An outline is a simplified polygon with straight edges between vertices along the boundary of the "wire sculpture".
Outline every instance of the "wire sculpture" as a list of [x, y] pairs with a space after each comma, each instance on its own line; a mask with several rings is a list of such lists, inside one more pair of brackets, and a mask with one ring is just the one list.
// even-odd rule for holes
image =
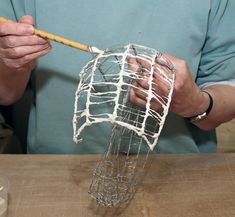
[[[93, 124], [107, 123], [111, 123], [112, 127], [112, 132], [108, 141], [106, 150], [101, 160], [93, 171], [93, 179], [89, 189], [91, 196], [95, 198], [98, 203], [108, 207], [118, 206], [131, 200], [135, 193], [149, 153], [153, 150], [156, 145], [166, 117], [168, 113], [169, 106], [171, 101], [174, 83], [175, 71], [171, 63], [156, 50], [138, 45], [130, 44], [112, 49], [108, 49], [100, 53], [88, 63], [82, 70], [80, 74], [80, 80], [75, 97], [73, 124], [74, 132], [74, 141], [77, 143], [82, 140], [81, 135], [82, 131]], [[145, 107], [141, 108], [130, 102], [130, 91], [138, 91], [145, 97]], [[147, 81], [147, 88], [139, 88], [138, 83]], [[153, 101], [155, 105], [153, 109], [152, 105]], [[85, 100], [85, 104], [80, 103]]]

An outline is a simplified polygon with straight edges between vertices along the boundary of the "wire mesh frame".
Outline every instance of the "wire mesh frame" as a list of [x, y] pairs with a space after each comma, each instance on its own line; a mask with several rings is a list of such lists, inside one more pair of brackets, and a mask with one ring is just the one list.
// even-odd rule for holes
[[[74, 115], [73, 121], [74, 125], [74, 141], [79, 142], [81, 132], [88, 126], [95, 123], [109, 122], [113, 124], [112, 133], [105, 154], [94, 170], [92, 182], [88, 192], [96, 199], [98, 203], [108, 207], [116, 206], [130, 200], [133, 196], [137, 188], [137, 184], [143, 171], [149, 152], [155, 147], [166, 117], [170, 103], [173, 89], [174, 77], [175, 73], [173, 67], [167, 60], [162, 57], [160, 53], [152, 49], [141, 46], [129, 44], [127, 46], [105, 51], [89, 62], [82, 70], [80, 76], [80, 82], [76, 93]], [[139, 80], [148, 78], [148, 88], [142, 91], [146, 96], [146, 107], [141, 109], [133, 105], [129, 100], [129, 95], [130, 89], [136, 89], [135, 81]], [[152, 100], [158, 101], [159, 108], [155, 110], [150, 107]], [[167, 92], [162, 91], [160, 85], [166, 87]], [[82, 99], [86, 101], [86, 104], [81, 104]], [[156, 81], [160, 87], [154, 85]], [[130, 62], [134, 59], [136, 64]]]
[[[86, 65], [82, 70], [80, 76], [80, 82], [77, 90], [75, 99], [73, 124], [74, 130], [74, 141], [79, 142], [81, 133], [86, 127], [96, 123], [107, 122], [114, 123], [132, 130], [144, 139], [152, 150], [156, 144], [162, 128], [169, 106], [173, 89], [174, 76], [174, 72], [166, 67], [162, 66], [155, 61], [159, 58], [158, 57], [162, 58], [159, 52], [149, 48], [131, 44], [129, 45], [112, 50], [108, 50], [100, 54]], [[128, 59], [137, 58], [140, 60], [145, 61], [151, 66], [150, 69], [145, 69], [149, 77], [149, 86], [148, 90], [142, 92], [147, 95], [146, 105], [146, 109], [140, 109], [131, 105], [128, 101], [129, 88], [136, 88], [132, 81], [142, 79], [142, 75], [135, 70], [130, 70]], [[168, 87], [168, 92], [163, 96], [159, 95], [153, 91], [153, 73], [157, 68], [158, 74]], [[125, 110], [133, 116], [138, 116], [139, 122], [137, 126], [133, 128], [134, 123], [131, 120], [123, 121], [121, 114]], [[161, 112], [151, 109], [150, 104], [153, 99], [157, 101], [161, 104]], [[79, 104], [82, 98], [86, 100], [86, 104]], [[107, 110], [109, 107], [109, 112], [102, 112]], [[167, 73], [163, 73], [167, 69]]]

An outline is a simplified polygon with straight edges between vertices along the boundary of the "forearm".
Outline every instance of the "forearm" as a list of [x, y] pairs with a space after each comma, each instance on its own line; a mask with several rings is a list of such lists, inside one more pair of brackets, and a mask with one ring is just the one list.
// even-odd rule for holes
[[23, 67], [16, 69], [11, 68], [7, 67], [0, 61], [0, 105], [9, 105], [17, 101], [22, 95], [25, 89], [29, 79], [30, 75], [31, 68], [29, 67]]
[[227, 85], [221, 85], [217, 84], [209, 87], [205, 89], [208, 93], [210, 93], [213, 99], [213, 105], [212, 109], [207, 118], [203, 120], [196, 123], [195, 124], [195, 125], [204, 130], [210, 130], [215, 128], [221, 124], [225, 122], [229, 121], [235, 117], [235, 96], [234, 98], [235, 91], [235, 87], [234, 87]]

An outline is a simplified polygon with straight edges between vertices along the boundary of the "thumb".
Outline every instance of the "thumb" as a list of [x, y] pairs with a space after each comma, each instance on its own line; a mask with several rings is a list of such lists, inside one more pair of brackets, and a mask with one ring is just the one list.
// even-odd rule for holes
[[19, 21], [19, 23], [23, 23], [27, 24], [34, 25], [34, 22], [32, 16], [26, 15], [24, 16], [22, 16]]

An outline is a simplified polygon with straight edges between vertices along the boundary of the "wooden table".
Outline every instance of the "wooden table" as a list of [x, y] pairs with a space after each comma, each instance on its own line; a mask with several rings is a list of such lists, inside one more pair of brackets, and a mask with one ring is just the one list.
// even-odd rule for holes
[[4, 174], [9, 178], [10, 184], [10, 196], [8, 212], [8, 217], [37, 217], [41, 216], [46, 217], [109, 217], [113, 216], [126, 217], [235, 217], [235, 154], [212, 154], [210, 155], [159, 155], [154, 157], [150, 166], [146, 168], [147, 173], [134, 198], [129, 205], [124, 208], [118, 209], [105, 208], [97, 205], [93, 199], [86, 193], [91, 181], [91, 172], [97, 161], [98, 156], [38, 155], [0, 155], [0, 174]]

